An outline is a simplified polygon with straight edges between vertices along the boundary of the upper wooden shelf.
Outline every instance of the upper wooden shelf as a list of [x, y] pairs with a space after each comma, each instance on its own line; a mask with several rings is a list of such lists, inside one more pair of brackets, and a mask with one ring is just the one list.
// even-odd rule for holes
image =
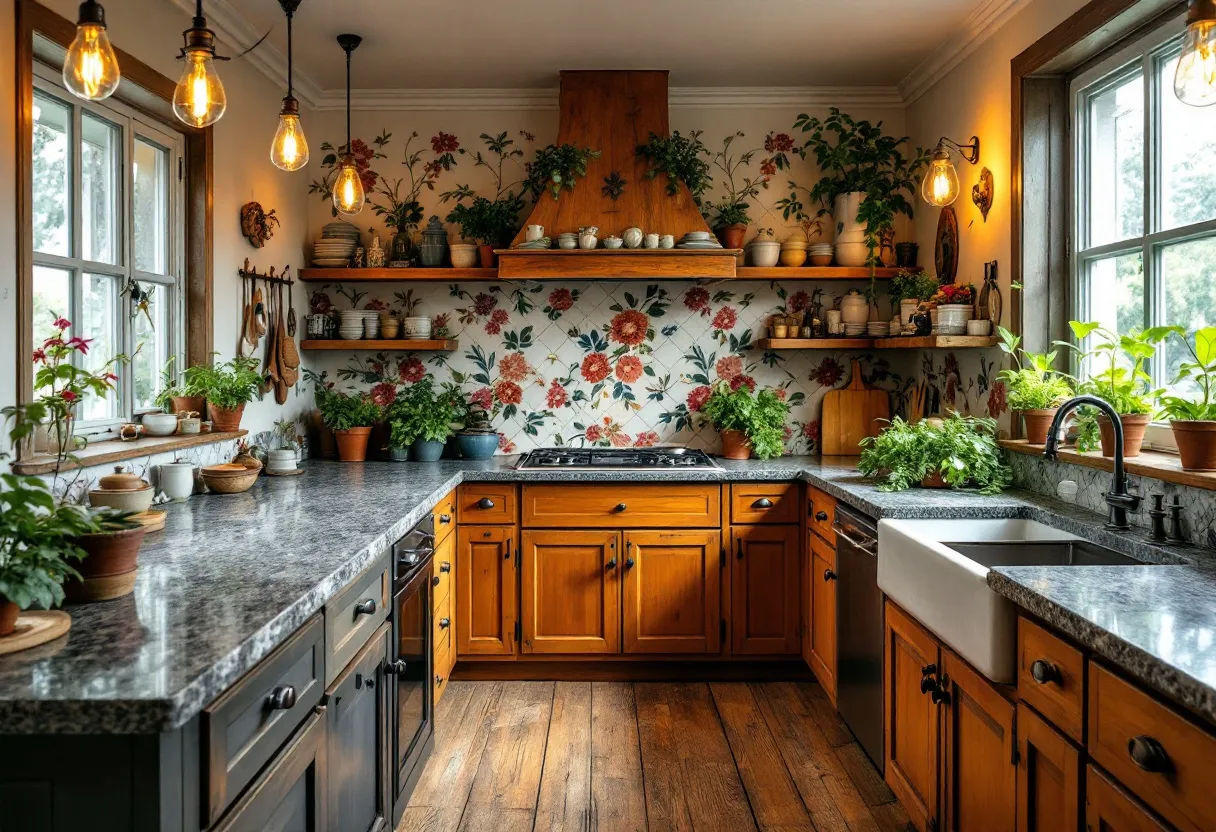
[[444, 351], [451, 352], [459, 349], [459, 341], [450, 339], [422, 340], [355, 339], [351, 340], [340, 339], [326, 340], [315, 339], [302, 341], [300, 347], [305, 350], [358, 351], [380, 350], [385, 351]]
[[[842, 267], [838, 266], [816, 267], [812, 266], [796, 267], [759, 267], [750, 266], [736, 268], [736, 278], [743, 280], [804, 280], [851, 279], [869, 279], [871, 275], [869, 267]], [[899, 268], [875, 268], [874, 277], [878, 279], [889, 279], [895, 277], [901, 270]], [[919, 267], [910, 271], [923, 271]]]
[[431, 281], [472, 280], [495, 280], [498, 276], [498, 269], [412, 268], [306, 268], [298, 271], [299, 279], [306, 282], [375, 282], [425, 280]]
[[557, 278], [586, 279], [657, 279], [735, 278], [736, 260], [740, 250], [724, 249], [640, 249], [546, 250], [509, 249], [498, 251], [498, 277], [505, 279], [534, 279]]
[[978, 348], [995, 346], [998, 339], [992, 336], [938, 336], [912, 337], [898, 336], [885, 338], [854, 338], [838, 337], [811, 339], [759, 339], [756, 345], [762, 350], [835, 349], [937, 349]]

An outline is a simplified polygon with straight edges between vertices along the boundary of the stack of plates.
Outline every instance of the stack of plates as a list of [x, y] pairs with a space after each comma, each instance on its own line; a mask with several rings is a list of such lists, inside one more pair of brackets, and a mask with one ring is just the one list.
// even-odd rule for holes
[[864, 324], [844, 324], [845, 335], [851, 337], [859, 337], [865, 335], [867, 331], [867, 326]]
[[867, 323], [867, 334], [871, 337], [886, 337], [890, 335], [890, 326], [889, 322], [881, 321], [872, 321]]
[[314, 266], [326, 268], [331, 267], [346, 267], [355, 251], [358, 241], [357, 237], [352, 239], [328, 238], [322, 237], [315, 241], [312, 261]]
[[816, 244], [809, 247], [808, 252], [812, 255], [834, 255], [834, 244]]
[[518, 250], [550, 249], [551, 245], [551, 239], [546, 236], [530, 241], [526, 241], [513, 247]]
[[676, 245], [676, 248], [685, 249], [721, 249], [722, 245], [707, 231], [693, 231], [685, 234]]
[[576, 249], [579, 247], [578, 234], [574, 232], [564, 232], [558, 235], [557, 242], [558, 248], [567, 250]]
[[364, 338], [364, 312], [360, 310], [344, 310], [339, 313], [340, 317], [339, 336], [345, 340], [358, 340]]

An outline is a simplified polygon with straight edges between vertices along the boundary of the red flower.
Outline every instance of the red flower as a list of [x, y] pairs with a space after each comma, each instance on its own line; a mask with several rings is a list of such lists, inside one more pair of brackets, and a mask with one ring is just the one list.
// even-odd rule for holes
[[820, 423], [817, 419], [804, 424], [802, 430], [802, 435], [813, 443], [819, 442], [820, 436]]
[[437, 135], [431, 138], [432, 151], [437, 154], [449, 153], [457, 151], [460, 146], [458, 139], [453, 135], [439, 131]]
[[56, 336], [45, 340], [43, 346], [45, 348], [56, 347], [60, 347], [64, 345], [63, 341], [60, 337]]
[[368, 365], [371, 372], [375, 375], [380, 376], [384, 375], [385, 363], [377, 360], [371, 360]]
[[609, 440], [612, 446], [620, 448], [628, 447], [632, 444], [629, 435], [618, 429], [614, 431], [610, 431]]
[[471, 405], [479, 407], [485, 410], [489, 410], [493, 404], [493, 392], [488, 388], [483, 388], [476, 391], [469, 396], [469, 400]]
[[591, 442], [596, 442], [601, 438], [602, 434], [601, 428], [597, 425], [594, 424], [588, 425], [584, 433], [586, 439]]
[[499, 433], [499, 438], [498, 447], [501, 452], [509, 454], [512, 453], [516, 450], [514, 443], [510, 441], [503, 435]]
[[494, 392], [501, 403], [511, 405], [518, 405], [522, 399], [522, 391], [518, 384], [511, 381], [500, 380]]
[[509, 321], [509, 313], [504, 309], [499, 308], [493, 311], [487, 324], [485, 325], [484, 330], [487, 334], [496, 335], [500, 333], [503, 325]]
[[112, 372], [107, 372], [103, 375], [103, 379], [108, 382], [118, 381], [118, 375]]
[[769, 133], [765, 140], [764, 145], [765, 151], [770, 153], [783, 152], [788, 152], [792, 150], [794, 146], [793, 140], [787, 133]]
[[638, 380], [643, 374], [643, 365], [641, 361], [637, 356], [631, 354], [627, 354], [620, 357], [617, 361], [615, 372], [617, 378], [626, 383], [632, 383]]
[[513, 352], [504, 356], [499, 365], [499, 373], [504, 380], [512, 382], [519, 382], [525, 379], [531, 370], [530, 366], [525, 356], [519, 352]]
[[783, 441], [788, 442], [792, 438], [793, 434], [792, 428], [787, 425], [782, 428], [783, 436]]
[[787, 390], [784, 388], [778, 388], [773, 391], [778, 400], [785, 401], [787, 396]]
[[476, 314], [480, 316], [489, 315], [497, 305], [497, 298], [487, 293], [482, 292], [475, 297], [473, 307]]
[[708, 290], [702, 287], [693, 287], [688, 290], [684, 297], [684, 305], [691, 311], [699, 312], [703, 315], [709, 316], [709, 294]]
[[992, 387], [989, 394], [987, 407], [989, 417], [997, 418], [1007, 410], [1006, 391], [1006, 387], [1004, 381], [998, 381]]
[[728, 355], [721, 358], [716, 362], [715, 369], [719, 377], [724, 380], [730, 381], [743, 373], [743, 365], [741, 357], [734, 355]]
[[745, 385], [750, 391], [754, 392], [756, 387], [756, 383], [754, 379], [747, 375], [739, 375], [730, 380], [730, 387], [732, 391], [736, 391]]
[[46, 354], [44, 350], [40, 348], [34, 350], [32, 356], [34, 363], [43, 363], [46, 359]]
[[640, 344], [646, 339], [649, 326], [649, 316], [637, 310], [624, 310], [614, 316], [610, 324], [610, 340], [630, 346], [636, 346]]
[[64, 390], [61, 394], [61, 398], [69, 402], [76, 400], [78, 398], [77, 394], [70, 390]]
[[365, 310], [385, 312], [389, 310], [389, 304], [381, 299], [377, 298], [372, 298], [365, 304]]
[[771, 158], [767, 158], [761, 161], [760, 169], [762, 176], [766, 177], [766, 178], [775, 176], [777, 172], [777, 167], [775, 162]]
[[351, 142], [350, 151], [351, 155], [355, 158], [356, 163], [362, 166], [366, 165], [373, 157], [374, 153], [368, 145], [361, 139], [356, 138]]
[[568, 393], [558, 380], [554, 378], [547, 392], [546, 401], [547, 408], [556, 409], [564, 406], [568, 400]]
[[804, 291], [799, 291], [790, 296], [788, 303], [788, 310], [791, 312], [796, 312], [804, 310], [808, 308], [810, 300], [808, 294]]
[[398, 376], [401, 382], [414, 383], [422, 379], [426, 373], [424, 363], [416, 356], [412, 355], [398, 362]]
[[723, 306], [714, 317], [712, 324], [714, 329], [724, 331], [732, 330], [738, 322], [738, 315], [736, 310], [730, 306]]
[[333, 310], [333, 304], [327, 293], [319, 291], [312, 293], [310, 300], [310, 309], [313, 314], [327, 314]]
[[833, 358], [825, 358], [820, 363], [811, 373], [810, 378], [825, 387], [833, 387], [842, 379], [844, 371], [842, 366]]
[[606, 379], [612, 370], [606, 354], [596, 352], [588, 355], [584, 358], [581, 367], [581, 374], [586, 381], [593, 383], [598, 383]]
[[659, 437], [656, 431], [645, 431], [637, 434], [634, 444], [635, 447], [651, 447], [655, 445], [659, 442]]
[[689, 394], [687, 398], [687, 406], [690, 411], [696, 412], [700, 410], [708, 400], [713, 392], [709, 386], [703, 385], [693, 389]]
[[381, 407], [386, 407], [392, 404], [396, 400], [397, 394], [395, 385], [390, 382], [386, 381], [378, 384], [371, 388], [370, 393], [371, 400], [377, 405]]
[[57, 329], [64, 330], [69, 329], [71, 325], [70, 321], [61, 316], [56, 318], [52, 326]]
[[573, 305], [573, 300], [571, 290], [564, 288], [559, 288], [553, 290], [550, 294], [548, 300], [549, 305], [553, 310], [561, 312], [569, 310]]
[[67, 348], [73, 348], [84, 354], [88, 354], [89, 345], [93, 339], [85, 339], [78, 337], [72, 337], [67, 344]]

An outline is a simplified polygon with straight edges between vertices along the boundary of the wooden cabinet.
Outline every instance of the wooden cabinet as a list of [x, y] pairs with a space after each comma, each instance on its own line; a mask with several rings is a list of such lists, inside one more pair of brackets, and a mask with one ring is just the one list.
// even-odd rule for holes
[[835, 514], [836, 500], [818, 488], [810, 487], [808, 496], [810, 521], [811, 528], [818, 534], [830, 545], [834, 547], [836, 541], [833, 523]]
[[837, 650], [837, 607], [836, 550], [816, 534], [812, 532], [809, 536], [809, 552], [806, 558], [809, 601], [809, 626], [807, 660], [812, 670], [832, 702], [836, 701]]
[[389, 626], [384, 624], [327, 691], [324, 701], [328, 721], [327, 734], [327, 806], [330, 830], [346, 832], [378, 832], [386, 829], [391, 815], [389, 683], [383, 671], [389, 659]]
[[620, 533], [616, 531], [525, 530], [521, 537], [521, 557], [522, 653], [614, 653], [620, 650]]
[[627, 653], [713, 654], [720, 651], [720, 608], [721, 540], [719, 531], [624, 531], [623, 592], [623, 650]]
[[1083, 742], [1084, 708], [1085, 660], [1081, 651], [1038, 624], [1024, 617], [1018, 619], [1017, 667], [1017, 689], [1022, 698], [1077, 743]]
[[936, 675], [940, 668], [939, 649], [935, 638], [895, 605], [887, 601], [885, 608], [884, 671], [884, 779], [902, 803], [916, 829], [926, 832], [937, 824], [940, 762], [938, 705], [933, 698]]
[[517, 490], [515, 485], [510, 483], [472, 483], [460, 485], [456, 493], [456, 500], [458, 524], [512, 525], [517, 522]]
[[941, 670], [942, 740], [943, 780], [943, 828], [955, 832], [982, 829], [986, 832], [1014, 832], [1016, 813], [1016, 780], [1015, 705], [1003, 692], [947, 649], [940, 648]]
[[456, 613], [457, 657], [511, 655], [515, 652], [515, 631], [517, 620], [517, 577], [515, 535], [515, 526], [488, 526], [459, 525], [456, 534]]
[[1018, 771], [1017, 776], [1017, 832], [1075, 832], [1082, 822], [1080, 799], [1082, 770], [1081, 753], [1070, 741], [1023, 702], [1017, 708]]
[[766, 524], [795, 524], [799, 522], [799, 486], [793, 483], [762, 483], [733, 484], [730, 488], [730, 522], [737, 525]]
[[457, 514], [456, 509], [457, 500], [456, 491], [452, 491], [443, 498], [434, 508], [432, 512], [435, 531], [435, 540], [437, 544], [446, 539], [456, 527]]
[[1109, 780], [1091, 765], [1087, 768], [1086, 785], [1086, 832], [1168, 832], [1168, 827], [1161, 823], [1132, 797]]
[[800, 534], [798, 526], [732, 526], [731, 552], [727, 555], [732, 564], [731, 606], [732, 610], [732, 650], [735, 655], [799, 655], [799, 570]]

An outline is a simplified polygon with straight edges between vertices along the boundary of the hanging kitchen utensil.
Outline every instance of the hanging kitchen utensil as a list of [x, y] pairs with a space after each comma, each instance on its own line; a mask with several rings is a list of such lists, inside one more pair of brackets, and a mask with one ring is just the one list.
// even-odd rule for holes
[[[293, 288], [293, 283], [288, 281], [288, 306], [287, 329], [287, 334], [294, 338], [297, 328], [297, 317], [294, 309]], [[285, 279], [289, 279], [289, 267], [285, 267], [282, 276]]]
[[924, 411], [926, 399], [927, 387], [927, 383], [923, 380], [912, 387], [910, 391], [907, 413], [907, 421], [911, 424], [915, 424], [924, 418]]
[[[257, 285], [255, 279], [255, 287], [253, 295], [253, 305], [254, 313], [253, 318], [254, 328], [254, 332], [258, 338], [266, 335], [268, 326], [267, 314], [261, 289]], [[273, 269], [270, 274], [273, 276]]]
[[852, 379], [849, 387], [828, 392], [823, 399], [821, 421], [821, 451], [824, 456], [843, 455], [855, 455], [860, 453], [860, 441], [865, 437], [878, 435], [890, 415], [888, 394], [884, 390], [869, 388], [863, 382], [859, 360], [852, 360]]
[[[263, 395], [269, 392], [273, 389], [279, 378], [279, 370], [277, 362], [277, 344], [275, 339], [273, 309], [270, 309], [267, 324], [270, 331], [266, 341], [266, 349], [264, 361], [264, 381], [262, 387]], [[274, 307], [274, 283], [268, 283], [268, 292], [267, 301], [270, 306]]]
[[[289, 302], [288, 324], [281, 329], [281, 346], [279, 358], [280, 372], [283, 380], [287, 387], [294, 387], [299, 379], [299, 368], [301, 361], [294, 337], [294, 328], [291, 323], [293, 311]], [[291, 297], [291, 284], [288, 284], [288, 296]]]
[[277, 291], [276, 296], [275, 342], [276, 364], [279, 371], [279, 375], [274, 384], [276, 402], [281, 405], [286, 403], [290, 386], [286, 378], [284, 364], [284, 345], [286, 341], [285, 323], [283, 311], [283, 286], [280, 282], [276, 287]]
[[241, 307], [239, 325], [239, 334], [237, 350], [238, 357], [246, 357], [248, 354], [248, 344], [247, 337], [248, 333], [250, 308], [248, 300], [249, 296], [246, 282], [242, 277], [240, 286], [241, 295], [240, 299]]

